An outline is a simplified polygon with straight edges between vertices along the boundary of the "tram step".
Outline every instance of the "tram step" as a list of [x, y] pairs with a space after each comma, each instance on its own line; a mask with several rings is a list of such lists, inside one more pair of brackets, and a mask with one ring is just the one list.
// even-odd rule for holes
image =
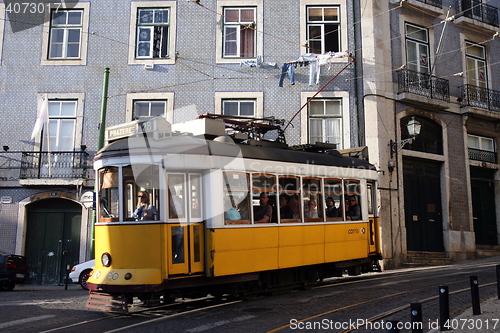
[[125, 295], [113, 295], [95, 292], [91, 291], [89, 295], [88, 301], [86, 305], [87, 308], [97, 309], [102, 311], [111, 312], [128, 313], [128, 305]]

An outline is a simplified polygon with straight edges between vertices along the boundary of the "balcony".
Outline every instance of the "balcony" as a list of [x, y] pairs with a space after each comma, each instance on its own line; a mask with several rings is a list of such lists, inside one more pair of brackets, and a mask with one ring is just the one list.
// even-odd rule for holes
[[484, 88], [472, 85], [467, 84], [460, 87], [462, 96], [461, 97], [461, 106], [468, 106], [476, 108], [490, 111], [495, 112], [500, 112], [500, 91], [491, 90], [487, 88]]
[[446, 102], [450, 102], [449, 84], [448, 80], [436, 77], [428, 73], [417, 72], [405, 69], [401, 69], [396, 72], [397, 76], [398, 90], [397, 89], [398, 100], [414, 104], [439, 106], [436, 100], [442, 101], [446, 103], [441, 103], [441, 108], [447, 108]]
[[468, 148], [469, 155], [469, 159], [472, 160], [491, 163], [497, 163], [497, 154], [496, 152], [488, 151], [472, 148]]
[[401, 5], [406, 8], [414, 9], [417, 8], [432, 15], [442, 15], [443, 13], [442, 4], [442, 0], [403, 0], [405, 1], [397, 0], [390, 0], [391, 4]]
[[454, 22], [459, 25], [467, 26], [481, 29], [486, 32], [491, 33], [498, 31], [499, 23], [498, 12], [498, 8], [481, 2], [477, 0], [457, 0], [457, 13]]
[[0, 181], [9, 181], [18, 180], [21, 185], [70, 185], [79, 182], [83, 179], [93, 178], [89, 154], [84, 151], [56, 152], [14, 152], [5, 151], [0, 153]]

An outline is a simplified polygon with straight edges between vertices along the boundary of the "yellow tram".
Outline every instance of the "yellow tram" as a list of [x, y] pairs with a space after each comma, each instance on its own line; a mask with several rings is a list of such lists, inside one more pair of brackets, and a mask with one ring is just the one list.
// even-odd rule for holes
[[377, 173], [374, 167], [362, 159], [342, 156], [328, 144], [306, 145], [290, 147], [284, 143], [282, 133], [278, 133], [276, 140], [268, 141], [261, 138], [264, 133], [282, 128], [271, 119], [220, 119], [212, 115], [190, 122], [171, 126], [160, 117], [108, 128], [109, 144], [96, 154], [94, 164], [97, 174], [97, 222], [95, 226], [95, 245], [96, 265], [88, 282], [91, 291], [88, 306], [114, 311], [126, 311], [134, 296], [146, 301], [157, 299], [169, 300], [178, 297], [232, 294], [245, 295], [293, 286], [305, 286], [327, 277], [340, 276], [346, 271], [353, 276], [374, 268], [381, 257], [379, 243], [376, 193]]

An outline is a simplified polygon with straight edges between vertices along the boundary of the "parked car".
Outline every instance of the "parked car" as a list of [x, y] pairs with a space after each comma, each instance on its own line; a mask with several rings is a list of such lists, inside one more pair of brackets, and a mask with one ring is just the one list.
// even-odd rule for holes
[[0, 291], [10, 291], [14, 289], [16, 284], [24, 284], [28, 277], [28, 267], [26, 257], [18, 255], [10, 254], [10, 252], [0, 250]]
[[90, 276], [90, 274], [93, 269], [95, 265], [95, 259], [92, 259], [92, 260], [81, 263], [74, 266], [73, 266], [69, 276], [73, 283], [77, 283], [80, 284], [83, 289], [88, 289], [87, 286], [87, 281]]

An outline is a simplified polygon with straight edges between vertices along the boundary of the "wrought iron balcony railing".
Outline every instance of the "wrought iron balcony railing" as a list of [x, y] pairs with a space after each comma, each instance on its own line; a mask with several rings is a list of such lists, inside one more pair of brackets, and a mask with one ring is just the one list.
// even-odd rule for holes
[[478, 0], [457, 0], [457, 16], [463, 16], [497, 27], [499, 26], [498, 8], [484, 3]]
[[469, 155], [469, 159], [479, 161], [493, 163], [497, 163], [497, 153], [495, 152], [488, 151], [472, 148], [468, 148]]
[[20, 179], [58, 178], [75, 179], [82, 178], [86, 178], [87, 171], [90, 167], [89, 154], [84, 151], [73, 151], [69, 152], [22, 152], [21, 162]]
[[442, 0], [416, 0], [419, 2], [430, 5], [435, 7], [442, 8]]
[[500, 91], [492, 90], [485, 88], [467, 84], [460, 87], [462, 96], [461, 99], [461, 104], [464, 106], [470, 106], [488, 110], [498, 112], [500, 112]]
[[446, 79], [439, 78], [427, 73], [417, 72], [405, 69], [401, 69], [397, 71], [398, 93], [411, 93], [433, 99], [437, 99], [445, 101], [450, 101], [449, 86], [449, 81]]

